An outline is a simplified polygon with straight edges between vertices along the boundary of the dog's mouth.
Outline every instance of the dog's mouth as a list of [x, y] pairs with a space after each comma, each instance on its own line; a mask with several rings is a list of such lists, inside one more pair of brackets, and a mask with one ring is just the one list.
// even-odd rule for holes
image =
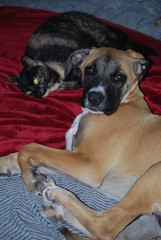
[[100, 108], [95, 106], [93, 106], [89, 104], [87, 105], [82, 106], [85, 108], [87, 108], [93, 112], [102, 112], [104, 111]]

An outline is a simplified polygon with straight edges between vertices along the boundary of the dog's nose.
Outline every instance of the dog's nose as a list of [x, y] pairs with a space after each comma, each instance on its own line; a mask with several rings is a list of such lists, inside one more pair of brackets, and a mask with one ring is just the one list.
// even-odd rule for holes
[[88, 93], [88, 99], [89, 103], [93, 105], [93, 106], [98, 105], [103, 101], [104, 97], [102, 93], [94, 91], [92, 91]]

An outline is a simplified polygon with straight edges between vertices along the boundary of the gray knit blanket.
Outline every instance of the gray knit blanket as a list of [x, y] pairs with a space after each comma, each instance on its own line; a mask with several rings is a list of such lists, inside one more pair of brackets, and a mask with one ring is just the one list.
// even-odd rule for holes
[[[7, 177], [0, 177], [0, 239], [3, 240], [61, 240], [65, 240], [64, 236], [61, 233], [61, 228], [66, 227], [76, 233], [80, 233], [78, 231], [65, 224], [58, 222], [53, 223], [46, 218], [42, 217], [41, 212], [42, 198], [38, 196], [35, 196], [31, 193], [30, 193], [21, 180], [21, 176], [17, 175], [9, 178]], [[78, 197], [78, 198], [89, 206], [94, 209], [101, 210], [109, 208], [116, 204], [117, 200], [105, 196], [98, 191], [94, 190], [75, 181], [64, 177], [56, 177], [55, 181], [57, 185], [62, 187], [75, 193]]]

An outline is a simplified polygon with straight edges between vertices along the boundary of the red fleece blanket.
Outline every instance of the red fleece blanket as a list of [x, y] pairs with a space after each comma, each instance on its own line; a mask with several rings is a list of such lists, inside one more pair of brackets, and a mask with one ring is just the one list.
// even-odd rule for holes
[[[14, 85], [4, 80], [5, 77], [13, 76], [18, 74], [22, 68], [20, 59], [24, 52], [25, 46], [28, 39], [31, 34], [37, 27], [41, 23], [54, 14], [53, 12], [17, 7], [0, 7], [0, 156], [8, 154], [12, 152], [19, 151], [23, 145], [32, 142], [36, 142], [58, 148], [65, 148], [65, 133], [70, 126], [76, 115], [80, 113], [80, 99], [82, 91], [81, 89], [73, 90], [55, 91], [48, 96], [41, 99], [37, 99], [33, 97], [24, 94]], [[113, 24], [106, 21], [107, 24], [117, 27], [123, 30], [134, 39], [146, 44], [157, 49], [159, 53], [157, 57], [151, 57], [153, 64], [146, 79], [141, 84], [141, 88], [145, 95], [145, 98], [154, 114], [161, 114], [161, 42], [143, 34]]]

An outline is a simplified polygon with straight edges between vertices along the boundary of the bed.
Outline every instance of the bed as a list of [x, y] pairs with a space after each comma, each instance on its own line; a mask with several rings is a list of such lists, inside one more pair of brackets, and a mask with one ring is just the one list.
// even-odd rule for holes
[[[37, 26], [56, 13], [49, 11], [20, 7], [1, 6], [0, 9], [0, 157], [19, 150], [25, 144], [35, 142], [43, 144], [52, 147], [64, 149], [65, 145], [65, 134], [75, 117], [81, 112], [80, 99], [82, 93], [82, 89], [58, 91], [52, 92], [46, 97], [39, 99], [23, 94], [16, 86], [4, 80], [7, 77], [17, 75], [22, 68], [20, 59], [23, 54], [25, 46], [29, 36], [37, 27]], [[0, 176], [0, 239], [5, 240], [22, 240], [33, 239], [53, 240], [65, 239], [59, 230], [65, 226], [75, 232], [79, 232], [64, 224], [58, 223], [53, 223], [41, 216], [41, 207], [42, 201], [41, 197], [37, 197], [30, 193], [23, 183], [20, 175], [10, 177]], [[105, 23], [123, 30], [131, 37], [156, 49], [159, 56], [149, 56], [153, 64], [146, 78], [140, 86], [150, 107], [152, 112], [161, 116], [161, 42], [151, 37], [127, 28], [104, 20]], [[63, 177], [55, 177], [56, 184], [72, 191], [84, 202], [91, 207], [98, 210], [109, 208], [117, 203], [117, 199], [105, 196], [98, 191], [90, 188], [73, 180]]]

